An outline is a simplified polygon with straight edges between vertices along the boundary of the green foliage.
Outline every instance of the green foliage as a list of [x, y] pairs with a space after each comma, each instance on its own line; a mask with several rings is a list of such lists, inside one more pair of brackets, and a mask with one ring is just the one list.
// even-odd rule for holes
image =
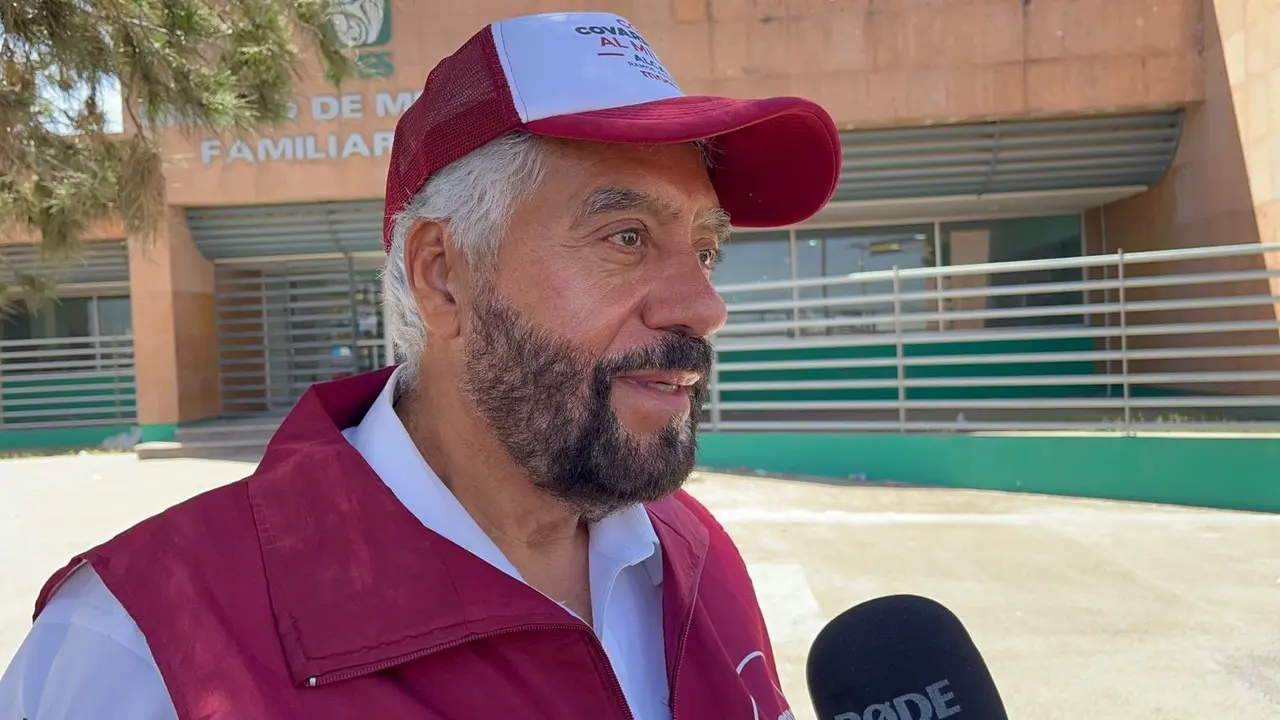
[[[335, 0], [0, 0], [0, 232], [33, 232], [40, 238], [42, 256], [53, 264], [76, 257], [86, 231], [98, 222], [119, 219], [131, 241], [150, 244], [160, 230], [165, 206], [163, 163], [156, 133], [174, 125], [182, 132], [244, 132], [287, 121], [295, 83], [309, 54], [319, 55], [327, 78], [336, 85], [355, 74], [355, 59], [330, 26]], [[51, 281], [6, 264], [0, 255], [0, 315], [22, 303], [37, 304], [53, 291]], [[114, 78], [119, 80], [126, 119], [125, 133], [109, 132], [101, 100]]]

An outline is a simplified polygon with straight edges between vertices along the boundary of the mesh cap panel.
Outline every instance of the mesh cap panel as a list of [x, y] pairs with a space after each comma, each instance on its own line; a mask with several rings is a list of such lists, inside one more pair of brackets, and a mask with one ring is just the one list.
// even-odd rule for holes
[[487, 26], [434, 68], [428, 76], [421, 97], [411, 105], [397, 123], [391, 153], [385, 199], [384, 244], [389, 250], [394, 216], [406, 206], [434, 173], [482, 146], [518, 128], [521, 124], [493, 41], [492, 28]]

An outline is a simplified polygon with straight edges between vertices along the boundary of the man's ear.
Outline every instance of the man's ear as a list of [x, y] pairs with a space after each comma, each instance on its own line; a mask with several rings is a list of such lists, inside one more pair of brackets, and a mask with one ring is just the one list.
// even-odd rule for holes
[[446, 340], [454, 338], [459, 334], [461, 314], [459, 304], [455, 296], [455, 289], [461, 273], [466, 271], [459, 264], [461, 259], [447, 242], [448, 226], [438, 221], [424, 220], [416, 224], [410, 232], [405, 244], [405, 265], [408, 285], [415, 298], [418, 310], [428, 330], [434, 337]]

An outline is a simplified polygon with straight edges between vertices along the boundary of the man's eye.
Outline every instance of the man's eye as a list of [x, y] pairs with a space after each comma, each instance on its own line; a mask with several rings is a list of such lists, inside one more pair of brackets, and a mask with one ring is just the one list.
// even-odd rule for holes
[[642, 241], [642, 237], [639, 230], [631, 229], [616, 232], [610, 236], [613, 241], [625, 247], [637, 247], [641, 245]]
[[720, 262], [722, 255], [720, 250], [713, 248], [700, 250], [698, 253], [699, 260], [706, 267], [711, 268]]

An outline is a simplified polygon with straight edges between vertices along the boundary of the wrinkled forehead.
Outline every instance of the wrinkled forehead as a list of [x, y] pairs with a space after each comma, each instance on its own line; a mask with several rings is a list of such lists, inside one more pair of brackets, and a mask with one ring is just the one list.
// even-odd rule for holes
[[629, 210], [643, 210], [664, 219], [713, 212], [724, 215], [710, 179], [705, 151], [701, 146], [690, 143], [663, 145], [630, 145], [557, 141], [552, 146], [551, 161], [542, 182], [578, 219]]

